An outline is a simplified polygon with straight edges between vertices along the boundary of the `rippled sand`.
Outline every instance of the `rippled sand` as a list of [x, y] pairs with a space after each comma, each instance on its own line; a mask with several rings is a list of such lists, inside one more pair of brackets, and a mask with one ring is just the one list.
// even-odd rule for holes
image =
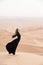
[[43, 28], [27, 28], [23, 29], [20, 29], [21, 37], [22, 35], [21, 40], [17, 48], [16, 55], [9, 55], [7, 52], [5, 47], [8, 42], [13, 40], [12, 37], [12, 35], [15, 33], [15, 29], [14, 31], [12, 30], [9, 31], [9, 30], [0, 29], [0, 65], [43, 65]]

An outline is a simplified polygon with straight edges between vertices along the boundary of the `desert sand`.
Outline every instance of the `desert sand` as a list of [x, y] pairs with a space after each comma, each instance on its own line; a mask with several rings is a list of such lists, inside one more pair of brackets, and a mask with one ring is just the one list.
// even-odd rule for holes
[[[16, 55], [12, 55], [12, 53], [10, 56], [6, 50], [6, 47], [5, 47], [7, 43], [13, 40], [12, 37], [12, 36], [15, 32], [15, 29], [14, 31], [12, 30], [8, 31], [10, 30], [6, 29], [8, 30], [4, 29], [0, 29], [0, 65], [43, 65], [43, 28], [39, 27], [41, 28], [34, 27], [36, 28], [28, 28], [20, 29], [21, 37], [22, 35], [21, 40], [18, 46], [16, 51]], [[12, 33], [12, 31], [13, 31], [13, 32]]]

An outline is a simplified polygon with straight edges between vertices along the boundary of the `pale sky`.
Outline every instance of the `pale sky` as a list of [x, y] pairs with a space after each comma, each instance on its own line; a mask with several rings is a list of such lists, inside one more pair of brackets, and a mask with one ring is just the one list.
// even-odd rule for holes
[[0, 0], [0, 18], [4, 16], [9, 18], [12, 17], [10, 18], [15, 18], [20, 17], [18, 18], [25, 17], [36, 17], [40, 18], [38, 17], [43, 18], [43, 0]]
[[[25, 18], [30, 18], [30, 20], [25, 20], [25, 21], [24, 20], [22, 21], [22, 20], [17, 20], [17, 21], [8, 21], [7, 19], [6, 21], [0, 21], [0, 29], [2, 26], [3, 28], [14, 28], [14, 25], [15, 27], [19, 27], [20, 28], [20, 27], [25, 27], [26, 26], [28, 27], [28, 26], [43, 26], [43, 20], [40, 20], [41, 17], [43, 19], [43, 0], [0, 0], [0, 20], [1, 18], [14, 18], [14, 19], [17, 19], [17, 18], [24, 18], [25, 19]], [[37, 20], [37, 21], [33, 19], [32, 21], [31, 18], [38, 18], [39, 20]], [[31, 21], [30, 21], [31, 20]]]

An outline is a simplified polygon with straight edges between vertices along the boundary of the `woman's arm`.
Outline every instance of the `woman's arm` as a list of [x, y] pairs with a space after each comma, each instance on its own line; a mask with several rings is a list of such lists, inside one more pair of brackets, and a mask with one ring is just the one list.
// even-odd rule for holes
[[13, 35], [12, 38], [16, 37], [16, 35]]

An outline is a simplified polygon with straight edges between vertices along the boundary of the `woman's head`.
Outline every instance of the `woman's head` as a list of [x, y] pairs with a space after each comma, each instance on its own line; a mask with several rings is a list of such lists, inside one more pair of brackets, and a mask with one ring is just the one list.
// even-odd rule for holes
[[16, 33], [20, 30], [17, 28], [16, 31]]

